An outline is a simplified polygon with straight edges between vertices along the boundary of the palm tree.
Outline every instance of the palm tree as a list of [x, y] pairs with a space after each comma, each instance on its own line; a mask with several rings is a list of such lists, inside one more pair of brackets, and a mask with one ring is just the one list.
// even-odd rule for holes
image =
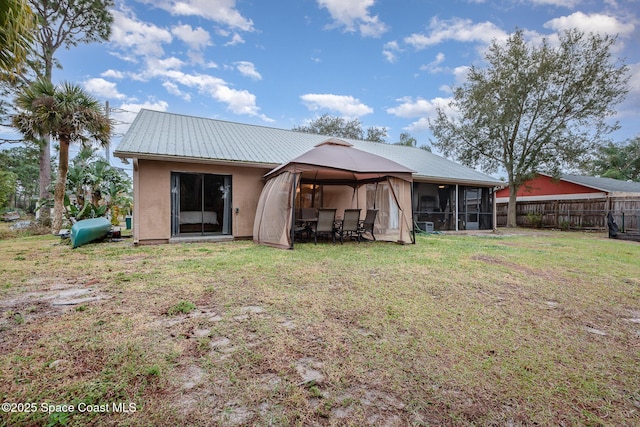
[[8, 73], [9, 75], [21, 67], [31, 49], [31, 43], [33, 39], [36, 26], [36, 20], [27, 0], [3, 0], [0, 3], [0, 70]]
[[59, 141], [59, 155], [58, 174], [54, 191], [54, 211], [52, 223], [52, 230], [55, 235], [61, 230], [64, 207], [64, 198], [69, 162], [69, 147], [71, 143], [78, 142], [85, 144], [94, 140], [105, 146], [109, 141], [111, 135], [112, 123], [105, 115], [101, 106], [96, 99], [86, 93], [77, 85], [65, 82], [56, 87], [50, 82], [41, 78], [16, 98], [16, 104], [22, 111], [12, 117], [12, 124], [27, 138], [31, 139], [48, 134]]

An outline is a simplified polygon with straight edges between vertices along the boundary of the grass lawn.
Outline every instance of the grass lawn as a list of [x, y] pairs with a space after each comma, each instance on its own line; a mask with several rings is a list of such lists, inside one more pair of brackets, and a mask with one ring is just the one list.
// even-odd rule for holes
[[16, 403], [0, 414], [0, 425], [121, 425], [142, 426], [165, 425], [355, 425], [640, 425], [640, 244], [606, 239], [606, 234], [501, 230], [498, 234], [470, 236], [437, 235], [419, 236], [416, 245], [402, 246], [388, 243], [300, 244], [292, 251], [269, 248], [246, 241], [213, 244], [201, 243], [133, 247], [129, 241], [86, 245], [74, 250], [52, 236], [24, 237], [0, 240], [0, 395], [3, 403]]

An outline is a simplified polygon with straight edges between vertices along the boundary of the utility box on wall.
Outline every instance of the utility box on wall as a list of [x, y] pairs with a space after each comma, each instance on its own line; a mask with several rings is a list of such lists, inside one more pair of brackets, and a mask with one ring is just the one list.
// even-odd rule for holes
[[423, 221], [420, 221], [416, 222], [417, 226], [423, 231], [428, 232], [433, 232], [434, 230], [434, 224], [433, 222]]

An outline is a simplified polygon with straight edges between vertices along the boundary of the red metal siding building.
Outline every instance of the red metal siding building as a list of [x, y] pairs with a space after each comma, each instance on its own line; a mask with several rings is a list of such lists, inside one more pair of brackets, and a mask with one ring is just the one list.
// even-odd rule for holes
[[[536, 177], [526, 182], [518, 189], [516, 212], [518, 225], [527, 226], [588, 229], [593, 228], [600, 229], [606, 227], [606, 215], [610, 210], [618, 223], [624, 223], [627, 229], [638, 229], [640, 225], [640, 183], [623, 181], [607, 178], [573, 175], [564, 175], [558, 179], [539, 173]], [[505, 187], [496, 192], [496, 204], [497, 226], [506, 226], [507, 207], [509, 198], [509, 188]]]

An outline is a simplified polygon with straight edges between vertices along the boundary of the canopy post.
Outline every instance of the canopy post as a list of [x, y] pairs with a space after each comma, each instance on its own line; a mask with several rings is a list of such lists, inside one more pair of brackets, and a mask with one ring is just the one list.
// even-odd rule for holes
[[355, 197], [356, 203], [356, 204], [355, 208], [359, 208], [359, 205], [357, 195], [357, 191], [359, 187], [357, 185], [353, 187], [353, 192], [352, 196], [351, 205], [353, 208], [353, 203]]
[[290, 237], [291, 244], [290, 249], [294, 249], [295, 235], [295, 211], [296, 213], [295, 205], [295, 201], [298, 187], [299, 179], [298, 181], [299, 173], [294, 173], [293, 188], [290, 205], [291, 207], [291, 216]]

